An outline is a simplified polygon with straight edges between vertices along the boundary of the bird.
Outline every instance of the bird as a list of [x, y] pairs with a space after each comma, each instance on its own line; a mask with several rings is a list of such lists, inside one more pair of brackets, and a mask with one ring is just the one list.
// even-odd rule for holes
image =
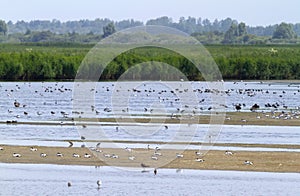
[[1, 152], [3, 150], [5, 149], [2, 147], [0, 147]]
[[158, 157], [154, 156], [152, 156], [151, 159], [154, 160], [158, 160]]
[[73, 153], [73, 157], [75, 158], [79, 158], [81, 156], [79, 154], [75, 153]]
[[150, 167], [150, 166], [143, 163], [141, 163], [141, 167], [145, 168]]
[[32, 152], [37, 151], [37, 148], [31, 147], [30, 149]]
[[253, 162], [249, 161], [250, 160], [245, 160], [244, 163], [246, 165], [253, 165]]
[[98, 189], [99, 188], [100, 188], [102, 184], [102, 181], [101, 180], [97, 180]]
[[48, 155], [46, 153], [42, 153], [41, 152], [40, 157], [46, 157]]
[[70, 145], [67, 147], [72, 147], [73, 146], [73, 142], [72, 141], [68, 141]]
[[96, 148], [99, 148], [101, 144], [100, 142], [96, 144]]
[[226, 150], [225, 153], [225, 155], [229, 155], [232, 156], [233, 154], [233, 152], [229, 151]]
[[134, 156], [130, 156], [129, 158], [128, 156], [128, 159], [133, 161], [134, 159], [135, 161], [135, 157]]
[[127, 147], [125, 147], [125, 150], [129, 152], [132, 152], [132, 149]]
[[183, 154], [181, 154], [177, 153], [176, 156], [178, 158], [183, 158]]
[[20, 105], [20, 103], [15, 100], [14, 105], [15, 107], [19, 107]]
[[198, 156], [200, 156], [204, 154], [198, 151], [197, 151], [194, 153]]
[[206, 161], [200, 158], [196, 158], [196, 160], [194, 161], [199, 162], [203, 162]]
[[13, 153], [13, 157], [21, 157], [21, 154], [17, 153]]
[[69, 187], [71, 187], [71, 182], [68, 182], [67, 185]]
[[63, 154], [59, 152], [55, 155], [58, 157], [63, 157]]
[[235, 104], [235, 109], [238, 111], [242, 110], [241, 109], [241, 104], [237, 104], [236, 106]]
[[157, 173], [157, 169], [155, 167], [154, 171], [154, 175], [158, 174]]
[[85, 153], [84, 157], [87, 158], [91, 158], [91, 155], [87, 153]]

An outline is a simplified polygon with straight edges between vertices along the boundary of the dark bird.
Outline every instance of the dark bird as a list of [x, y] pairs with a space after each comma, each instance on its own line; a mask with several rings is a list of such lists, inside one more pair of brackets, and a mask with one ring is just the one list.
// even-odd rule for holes
[[157, 169], [155, 167], [154, 171], [154, 175], [158, 174], [157, 173]]
[[98, 188], [100, 188], [102, 184], [102, 181], [100, 180], [97, 181]]
[[68, 141], [70, 145], [67, 147], [72, 147], [73, 146], [73, 142], [72, 141]]
[[236, 106], [235, 104], [235, 109], [238, 111], [242, 110], [241, 109], [241, 104], [237, 104]]
[[251, 111], [255, 111], [261, 107], [259, 105], [255, 103], [250, 109]]
[[19, 107], [20, 105], [20, 103], [15, 100], [14, 105], [15, 107]]
[[150, 167], [150, 166], [143, 163], [141, 163], [141, 167], [145, 168]]

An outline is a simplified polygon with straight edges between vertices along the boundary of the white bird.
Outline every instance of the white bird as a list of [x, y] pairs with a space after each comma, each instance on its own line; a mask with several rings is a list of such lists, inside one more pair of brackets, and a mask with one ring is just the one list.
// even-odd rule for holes
[[234, 153], [230, 151], [225, 151], [225, 155], [230, 155], [231, 157]]
[[158, 160], [158, 157], [154, 156], [152, 156], [151, 159], [154, 160]]
[[97, 149], [94, 151], [101, 153], [102, 151], [103, 150]]
[[203, 154], [203, 153], [197, 151], [197, 152], [194, 153], [198, 156], [204, 155]]
[[48, 155], [46, 153], [42, 153], [41, 152], [40, 157], [46, 157]]
[[58, 157], [63, 157], [63, 154], [59, 152], [55, 155]]
[[134, 159], [135, 161], [135, 157], [134, 156], [130, 156], [129, 158], [128, 156], [128, 159], [133, 161]]
[[3, 150], [5, 149], [2, 147], [0, 147], [1, 152]]
[[104, 154], [103, 156], [107, 158], [110, 158], [112, 156], [109, 154]]
[[129, 152], [133, 151], [132, 150], [131, 148], [126, 147], [125, 150]]
[[73, 153], [73, 157], [76, 158], [80, 158], [80, 155], [76, 153]]
[[245, 160], [244, 163], [246, 165], [253, 165], [253, 162], [249, 161], [250, 160]]
[[196, 160], [194, 161], [199, 162], [203, 162], [206, 161], [200, 158], [196, 158]]
[[154, 155], [157, 156], [162, 156], [162, 154], [158, 152], [154, 152]]
[[13, 153], [13, 157], [21, 157], [21, 154], [15, 153]]
[[37, 148], [31, 147], [30, 149], [32, 152], [37, 151]]
[[119, 156], [114, 154], [110, 157], [115, 158], [119, 158]]
[[84, 157], [87, 158], [91, 158], [91, 155], [87, 153], [85, 153]]
[[177, 152], [176, 157], [179, 158], [183, 158], [183, 154], [178, 154]]

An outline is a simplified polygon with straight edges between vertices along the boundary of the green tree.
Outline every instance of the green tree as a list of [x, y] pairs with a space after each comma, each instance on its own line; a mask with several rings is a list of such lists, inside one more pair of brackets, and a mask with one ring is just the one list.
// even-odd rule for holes
[[8, 30], [7, 27], [6, 23], [4, 22], [6, 21], [0, 20], [0, 33], [3, 33], [1, 34], [6, 35]]
[[240, 24], [239, 22], [238, 29], [238, 36], [243, 36], [247, 34], [246, 25], [245, 23], [241, 22]]
[[115, 27], [113, 22], [110, 22], [109, 24], [103, 27], [103, 36], [104, 38], [107, 37], [112, 34], [116, 32]]
[[282, 23], [278, 26], [277, 27], [274, 32], [273, 35], [273, 39], [291, 39], [296, 38], [296, 34], [294, 30], [293, 31], [293, 26], [290, 24], [284, 23], [284, 22]]
[[230, 27], [225, 33], [223, 43], [233, 43], [238, 33], [236, 32], [238, 32], [238, 28], [236, 24], [234, 23], [232, 23]]

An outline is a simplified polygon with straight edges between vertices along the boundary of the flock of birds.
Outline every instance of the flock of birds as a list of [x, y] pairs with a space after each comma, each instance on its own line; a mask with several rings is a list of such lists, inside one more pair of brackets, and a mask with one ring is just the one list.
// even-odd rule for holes
[[[224, 90], [212, 89], [201, 87], [193, 89], [183, 88], [179, 83], [178, 88], [172, 89], [156, 89], [147, 84], [134, 88], [128, 88], [118, 86], [113, 83], [99, 88], [95, 88], [91, 87], [90, 92], [103, 96], [119, 96], [130, 95], [130, 99], [143, 100], [160, 103], [164, 105], [167, 113], [173, 118], [183, 115], [192, 115], [200, 114], [206, 111], [216, 110], [220, 109], [228, 111], [270, 111], [274, 113], [282, 113], [285, 115], [273, 115], [272, 118], [281, 118], [292, 119], [292, 117], [299, 118], [299, 113], [300, 107], [296, 106], [290, 106], [284, 101], [292, 96], [298, 96], [300, 91], [295, 89], [291, 91], [283, 90], [248, 89], [246, 82], [244, 88], [239, 87]], [[71, 108], [73, 99], [70, 97], [69, 102], [70, 107], [65, 107], [65, 110], [59, 110], [61, 104], [60, 96], [64, 97], [63, 102], [67, 105], [65, 97], [72, 95], [72, 89], [58, 83], [46, 86], [43, 82], [42, 89], [34, 90], [33, 94], [38, 94], [41, 100], [53, 93], [57, 94], [55, 100], [43, 101], [39, 104], [35, 104], [35, 111], [36, 115], [32, 114], [32, 108], [28, 110], [25, 109], [31, 107], [31, 103], [27, 103], [26, 99], [13, 94], [22, 90], [21, 86], [16, 84], [15, 89], [5, 89], [10, 99], [13, 99], [13, 106], [16, 108], [23, 108], [22, 113], [19, 113], [20, 110], [9, 108], [8, 113], [13, 115], [16, 119], [28, 116], [45, 116], [56, 118], [76, 118], [85, 117], [85, 112], [91, 112], [95, 115], [108, 115], [113, 113], [122, 115], [138, 113], [142, 114], [154, 114], [157, 112], [161, 112], [161, 108], [151, 108], [145, 103], [135, 103], [126, 107], [119, 104], [120, 108], [116, 108], [99, 104], [91, 104], [90, 108], [86, 108], [82, 111], [71, 111]], [[234, 99], [230, 104], [221, 104], [216, 107], [211, 102], [210, 94], [225, 96], [227, 100], [234, 96], [240, 97], [242, 99]], [[200, 97], [197, 103], [192, 99], [190, 103], [186, 103], [180, 98], [186, 94], [193, 93]], [[278, 101], [270, 102], [266, 102], [270, 97]], [[55, 106], [56, 110], [49, 110], [49, 105]], [[235, 100], [249, 100], [245, 102], [236, 103]], [[267, 98], [258, 100], [256, 96], [263, 96]], [[249, 104], [252, 99], [253, 103]], [[23, 100], [19, 101], [20, 97]]]
[[[106, 158], [110, 158], [117, 159], [120, 157], [118, 155], [114, 154], [112, 154], [102, 153], [103, 151], [100, 148], [100, 144], [102, 143], [98, 143], [95, 147], [90, 148], [91, 151], [95, 151], [96, 153], [100, 153], [104, 154], [102, 155]], [[152, 149], [149, 144], [147, 147], [148, 150], [154, 150], [153, 154], [151, 155], [151, 159], [157, 161], [161, 155], [162, 157], [163, 155], [160, 148], [158, 146]], [[196, 159], [195, 157], [194, 161], [202, 163], [206, 161], [202, 158], [203, 156], [202, 152], [196, 151], [195, 153]], [[90, 158], [93, 156], [90, 154], [86, 153], [82, 156], [76, 153], [73, 153], [72, 156], [74, 158], [78, 158], [82, 157], [86, 158]], [[226, 150], [224, 154], [226, 155], [224, 156], [233, 156], [234, 152]], [[19, 153], [15, 153], [15, 152], [11, 155], [16, 158], [20, 158], [23, 156]], [[33, 152], [37, 152], [39, 148], [34, 147], [30, 147], [30, 151]], [[182, 158], [185, 156], [181, 153], [176, 153], [176, 158]], [[253, 165], [253, 162], [249, 161], [250, 160], [245, 160], [244, 163], [246, 165]], [[144, 164], [146, 163], [141, 163], [141, 167], [145, 169], [146, 168], [150, 167], [151, 166]], [[124, 150], [130, 153], [134, 150], [133, 149], [126, 147]], [[47, 154], [42, 152], [40, 155], [41, 158], [44, 158], [48, 156]], [[64, 156], [61, 152], [57, 152], [56, 155], [58, 157], [64, 157]], [[134, 156], [129, 155], [128, 159], [132, 161], [136, 159], [135, 158]], [[0, 147], [0, 151], [4, 151], [4, 147]], [[154, 173], [155, 175], [157, 174], [157, 170], [155, 167]]]

